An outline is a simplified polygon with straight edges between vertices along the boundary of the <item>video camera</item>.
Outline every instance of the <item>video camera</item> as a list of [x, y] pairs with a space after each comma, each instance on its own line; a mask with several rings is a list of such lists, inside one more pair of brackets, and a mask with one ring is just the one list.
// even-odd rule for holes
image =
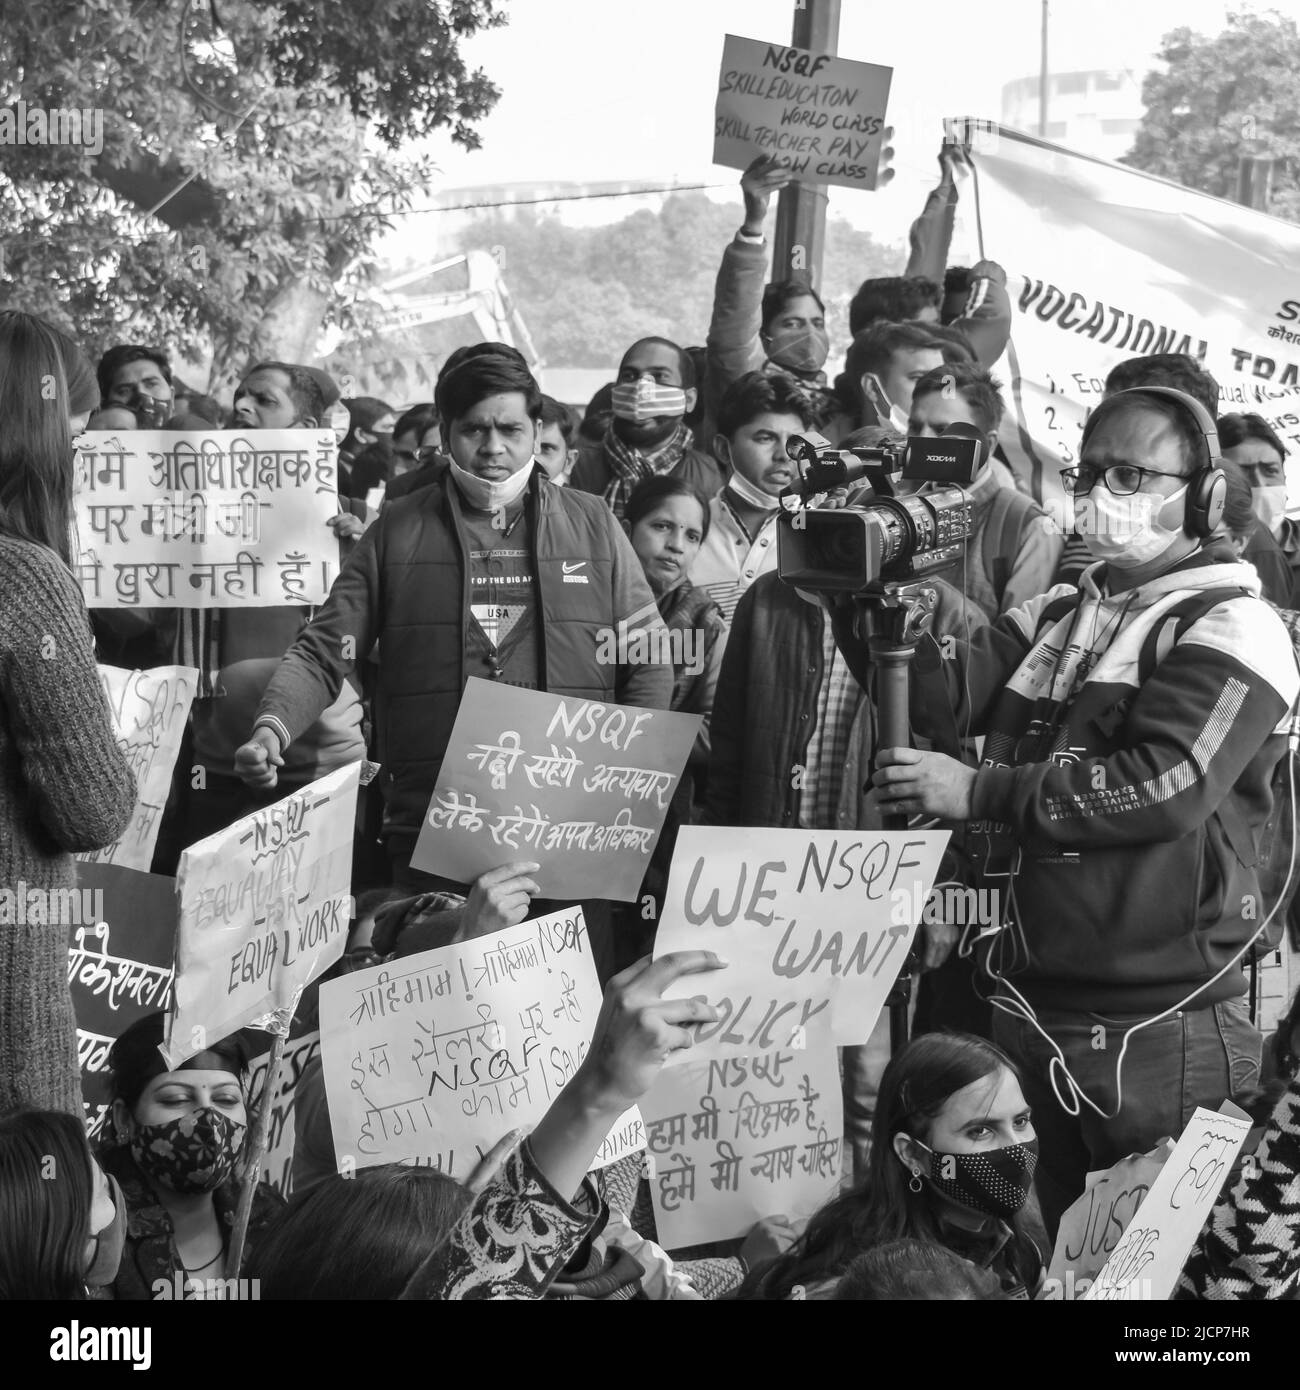
[[[974, 426], [959, 422], [937, 437], [912, 437], [895, 446], [838, 449], [817, 433], [790, 437], [786, 452], [800, 467], [800, 481], [782, 492], [778, 544], [778, 576], [787, 584], [816, 592], [859, 594], [880, 593], [886, 585], [904, 583], [944, 570], [959, 560], [972, 530], [972, 506], [966, 493], [983, 461], [983, 442]], [[870, 496], [836, 509], [807, 506], [808, 499], [859, 480], [870, 487]], [[924, 493], [899, 495], [899, 481], [939, 484]]]

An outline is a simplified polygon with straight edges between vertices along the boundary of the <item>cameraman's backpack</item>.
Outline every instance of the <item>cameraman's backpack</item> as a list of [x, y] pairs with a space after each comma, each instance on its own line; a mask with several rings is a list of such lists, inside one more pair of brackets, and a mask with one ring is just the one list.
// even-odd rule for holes
[[[1292, 749], [1289, 738], [1269, 780], [1273, 806], [1255, 842], [1240, 812], [1228, 797], [1214, 813], [1231, 844], [1245, 863], [1253, 853], [1260, 889], [1259, 922], [1271, 913], [1267, 930], [1253, 943], [1252, 958], [1262, 960], [1278, 947], [1293, 911], [1300, 888], [1300, 841], [1295, 841], [1296, 829], [1293, 791], [1300, 796], [1300, 757]], [[1142, 681], [1194, 623], [1223, 601], [1249, 593], [1241, 588], [1225, 588], [1198, 593], [1173, 605], [1148, 638], [1139, 661]], [[1271, 606], [1287, 629], [1296, 663], [1300, 668], [1300, 612]], [[1300, 734], [1300, 698], [1289, 710], [1286, 723], [1290, 735]], [[1294, 841], [1296, 864], [1291, 866]], [[1297, 931], [1292, 927], [1293, 945]]]

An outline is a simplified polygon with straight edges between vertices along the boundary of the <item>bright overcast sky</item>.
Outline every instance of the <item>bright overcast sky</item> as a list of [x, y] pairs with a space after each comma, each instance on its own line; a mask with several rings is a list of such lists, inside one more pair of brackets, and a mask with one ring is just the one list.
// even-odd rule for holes
[[[434, 189], [531, 180], [638, 181], [736, 184], [738, 173], [711, 163], [713, 107], [724, 34], [789, 42], [794, 0], [658, 0], [642, 7], [613, 0], [507, 0], [511, 24], [465, 45], [467, 61], [482, 67], [504, 92], [493, 114], [480, 127], [484, 148], [470, 155], [441, 140], [431, 146], [446, 175]], [[904, 4], [843, 0], [839, 54], [894, 68], [888, 120], [897, 128], [897, 178], [887, 190], [874, 194], [832, 188], [831, 208], [888, 240], [900, 240], [934, 176], [943, 115], [1000, 116], [1002, 84], [1039, 71], [1040, 0], [918, 0]], [[1216, 34], [1231, 6], [1220, 0], [1052, 0], [1048, 65], [1058, 71], [1100, 68], [1129, 70], [1138, 86], [1163, 33], [1183, 23]], [[1300, 16], [1300, 0], [1279, 0], [1269, 7]], [[398, 239], [406, 251], [413, 228]]]

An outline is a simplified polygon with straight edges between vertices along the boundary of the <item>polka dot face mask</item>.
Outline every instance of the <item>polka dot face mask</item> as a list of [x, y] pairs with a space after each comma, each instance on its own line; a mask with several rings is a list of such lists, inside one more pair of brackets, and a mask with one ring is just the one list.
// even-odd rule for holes
[[1025, 1205], [1038, 1159], [1038, 1140], [1034, 1140], [976, 1153], [949, 1153], [927, 1149], [930, 1156], [930, 1181], [938, 1190], [959, 1203], [999, 1219], [1009, 1220]]

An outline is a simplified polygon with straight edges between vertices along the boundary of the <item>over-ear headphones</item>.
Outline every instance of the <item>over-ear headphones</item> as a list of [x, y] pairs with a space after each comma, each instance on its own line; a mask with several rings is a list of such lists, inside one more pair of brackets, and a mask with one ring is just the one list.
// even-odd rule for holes
[[1204, 541], [1214, 534], [1222, 519], [1226, 501], [1227, 477], [1219, 466], [1221, 459], [1220, 441], [1214, 419], [1200, 402], [1186, 392], [1166, 386], [1143, 386], [1126, 389], [1107, 397], [1093, 412], [1084, 426], [1082, 444], [1086, 443], [1100, 416], [1115, 403], [1133, 395], [1171, 399], [1191, 417], [1204, 440], [1205, 455], [1197, 473], [1189, 479], [1185, 502], [1183, 530], [1190, 536]]

